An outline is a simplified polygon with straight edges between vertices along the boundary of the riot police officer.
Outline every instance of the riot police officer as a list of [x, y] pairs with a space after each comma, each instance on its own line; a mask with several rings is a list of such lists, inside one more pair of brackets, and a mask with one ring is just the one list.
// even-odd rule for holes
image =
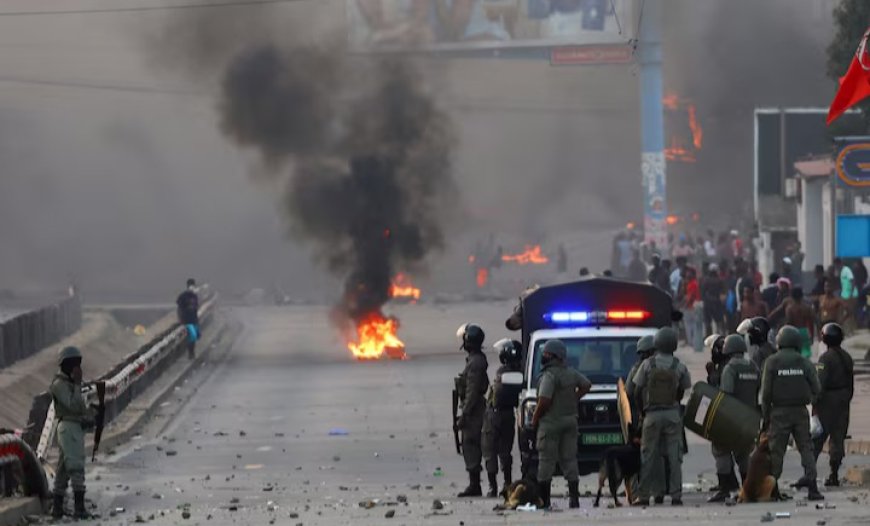
[[85, 431], [90, 429], [94, 424], [94, 415], [86, 403], [82, 394], [82, 354], [77, 347], [65, 347], [58, 353], [58, 363], [60, 370], [55, 376], [49, 388], [58, 422], [56, 439], [60, 450], [54, 483], [52, 517], [61, 519], [65, 513], [63, 507], [67, 487], [71, 482], [74, 498], [74, 517], [82, 519], [90, 518], [85, 509]]
[[841, 346], [844, 336], [843, 328], [835, 323], [828, 323], [822, 327], [822, 339], [828, 349], [820, 357], [817, 367], [821, 390], [814, 408], [822, 426], [823, 434], [814, 440], [814, 453], [817, 460], [826, 440], [830, 437], [829, 451], [831, 472], [824, 486], [839, 486], [839, 468], [845, 453], [844, 444], [849, 425], [850, 415], [849, 407], [854, 393], [854, 365], [852, 357]]
[[764, 429], [768, 430], [771, 455], [771, 475], [778, 480], [781, 475], [784, 458], [790, 435], [794, 437], [796, 446], [800, 453], [804, 476], [797, 486], [808, 487], [808, 500], [821, 500], [825, 498], [819, 493], [816, 480], [816, 469], [809, 429], [809, 416], [806, 406], [814, 401], [821, 389], [818, 376], [815, 369], [808, 359], [799, 354], [803, 344], [803, 337], [795, 327], [786, 324], [777, 335], [776, 342], [778, 351], [766, 360], [762, 378], [761, 406]]
[[627, 376], [625, 386], [626, 393], [631, 404], [633, 419], [633, 425], [636, 426], [636, 434], [640, 434], [641, 416], [642, 412], [641, 409], [643, 405], [642, 394], [634, 382], [634, 376], [644, 362], [655, 353], [654, 336], [648, 335], [639, 339], [636, 345], [636, 350], [638, 359], [630, 370]]
[[719, 387], [721, 379], [721, 374], [728, 360], [723, 354], [723, 349], [725, 338], [718, 334], [712, 334], [705, 339], [704, 344], [705, 348], [709, 350], [710, 356], [710, 360], [705, 367], [707, 374], [707, 383], [715, 387]]
[[[747, 350], [745, 340], [741, 335], [733, 334], [725, 338], [721, 354], [728, 360], [721, 373], [720, 390], [736, 398], [746, 405], [753, 408], [758, 408], [758, 394], [760, 386], [760, 374], [755, 365], [744, 357]], [[748, 470], [749, 450], [733, 451], [713, 442], [712, 445], [719, 482], [719, 490], [707, 502], [723, 502], [730, 497], [730, 491], [739, 489], [734, 472], [734, 463], [739, 467], [740, 480], [744, 480]]]
[[673, 355], [677, 348], [677, 334], [671, 327], [664, 327], [657, 332], [654, 339], [656, 353], [643, 363], [635, 375], [634, 382], [644, 392], [644, 415], [641, 448], [641, 474], [638, 495], [635, 505], [649, 505], [649, 495], [660, 492], [665, 485], [664, 470], [657, 469], [657, 459], [665, 455], [668, 468], [668, 488], [673, 506], [682, 506], [682, 471], [681, 466], [683, 454], [682, 425], [680, 402], [686, 389], [691, 387], [691, 379], [687, 368]]
[[499, 463], [501, 464], [504, 480], [503, 493], [512, 482], [512, 452], [515, 434], [515, 417], [514, 412], [518, 404], [522, 385], [504, 385], [501, 380], [504, 373], [522, 371], [522, 343], [506, 338], [495, 343], [493, 347], [497, 352], [501, 365], [498, 369], [488, 393], [483, 430], [483, 455], [489, 483], [488, 497], [497, 497], [497, 478]]
[[472, 324], [464, 324], [456, 332], [462, 343], [462, 347], [467, 353], [465, 368], [456, 380], [462, 403], [461, 413], [455, 424], [456, 428], [462, 431], [462, 451], [469, 478], [469, 486], [457, 495], [463, 497], [483, 496], [480, 481], [482, 455], [481, 440], [485, 409], [485, 396], [489, 383], [487, 374], [488, 362], [482, 350], [485, 334], [479, 326]]
[[768, 358], [776, 352], [775, 347], [769, 342], [770, 325], [766, 318], [762, 317], [757, 317], [745, 320], [737, 327], [737, 333], [743, 335], [747, 335], [751, 348], [749, 354], [749, 359], [757, 367], [759, 371], [763, 371], [765, 362]]
[[578, 421], [578, 400], [591, 390], [591, 382], [582, 374], [574, 368], [566, 366], [567, 350], [565, 344], [559, 340], [549, 340], [543, 345], [541, 362], [543, 367], [539, 382], [537, 406], [533, 415], [532, 426], [537, 430], [536, 445], [539, 456], [538, 477], [540, 496], [546, 509], [550, 507], [551, 482], [557, 462], [568, 484], [570, 508], [579, 508], [579, 473], [577, 461]]

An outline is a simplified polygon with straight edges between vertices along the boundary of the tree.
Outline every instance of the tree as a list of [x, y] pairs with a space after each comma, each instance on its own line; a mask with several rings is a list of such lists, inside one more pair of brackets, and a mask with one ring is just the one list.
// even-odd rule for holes
[[[870, 26], [870, 0], [840, 0], [838, 5], [834, 8], [833, 13], [835, 28], [835, 35], [827, 50], [828, 57], [827, 74], [836, 82], [845, 74], [855, 55], [856, 50], [864, 34]], [[870, 101], [865, 101], [857, 106], [863, 113], [866, 128], [862, 130], [837, 130], [843, 134], [859, 134], [867, 132], [870, 127]]]

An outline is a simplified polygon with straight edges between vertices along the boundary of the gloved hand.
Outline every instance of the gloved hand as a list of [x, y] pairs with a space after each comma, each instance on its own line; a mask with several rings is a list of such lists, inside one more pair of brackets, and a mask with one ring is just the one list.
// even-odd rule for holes
[[465, 426], [465, 422], [464, 415], [460, 415], [460, 416], [456, 418], [454, 425], [454, 429], [458, 430], [464, 428]]

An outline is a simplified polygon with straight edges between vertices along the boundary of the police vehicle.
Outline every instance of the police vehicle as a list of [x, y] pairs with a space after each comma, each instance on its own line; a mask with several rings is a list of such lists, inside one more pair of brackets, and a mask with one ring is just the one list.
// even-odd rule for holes
[[593, 384], [592, 391], [579, 401], [578, 465], [581, 475], [596, 472], [605, 449], [624, 443], [617, 405], [617, 384], [619, 377], [624, 379], [637, 360], [636, 345], [639, 338], [654, 334], [658, 328], [670, 325], [680, 314], [673, 311], [671, 296], [654, 286], [605, 278], [590, 278], [581, 281], [539, 288], [522, 298], [515, 314], [519, 314], [525, 352], [523, 388], [520, 394], [517, 423], [523, 475], [535, 475], [537, 471], [536, 439], [531, 424], [536, 405], [537, 387], [542, 368], [541, 364], [542, 346], [550, 339], [560, 339], [567, 345], [567, 364], [583, 373]]

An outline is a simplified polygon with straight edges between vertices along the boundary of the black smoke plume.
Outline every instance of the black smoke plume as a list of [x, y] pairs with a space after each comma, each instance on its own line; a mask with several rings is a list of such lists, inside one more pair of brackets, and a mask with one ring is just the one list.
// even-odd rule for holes
[[454, 187], [451, 175], [452, 134], [448, 117], [433, 104], [412, 64], [392, 59], [357, 59], [353, 64], [332, 50], [309, 47], [280, 48], [268, 45], [244, 51], [231, 62], [226, 72], [219, 106], [223, 133], [241, 146], [253, 148], [262, 160], [267, 177], [283, 185], [282, 206], [294, 234], [313, 243], [317, 257], [331, 273], [344, 279], [344, 295], [337, 309], [338, 319], [355, 322], [380, 311], [388, 300], [391, 279], [397, 271], [423, 270], [428, 253], [443, 246], [442, 222]]

